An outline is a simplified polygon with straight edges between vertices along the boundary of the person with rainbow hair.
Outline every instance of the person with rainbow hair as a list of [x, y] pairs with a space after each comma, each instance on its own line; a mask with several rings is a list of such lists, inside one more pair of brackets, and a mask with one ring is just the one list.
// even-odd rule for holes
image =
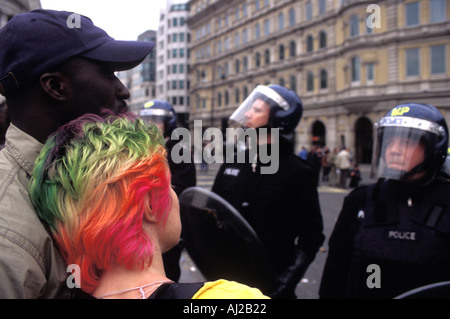
[[267, 298], [259, 290], [232, 281], [220, 280], [214, 282], [177, 284], [167, 278], [164, 269], [162, 254], [177, 244], [180, 238], [181, 228], [178, 199], [170, 184], [171, 176], [163, 138], [154, 123], [147, 123], [142, 119], [130, 113], [105, 117], [89, 113], [61, 127], [49, 138], [37, 159], [29, 189], [32, 202], [40, 218], [48, 225], [66, 263], [79, 266], [79, 289], [71, 289], [71, 297], [120, 298], [184, 298]]

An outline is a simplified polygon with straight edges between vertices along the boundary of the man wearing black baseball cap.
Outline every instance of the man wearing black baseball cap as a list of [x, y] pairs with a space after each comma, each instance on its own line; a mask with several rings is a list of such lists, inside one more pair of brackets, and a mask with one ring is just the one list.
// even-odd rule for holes
[[[39, 220], [28, 197], [28, 184], [35, 160], [48, 136], [60, 126], [86, 113], [120, 113], [127, 110], [126, 100], [129, 96], [129, 91], [115, 75], [115, 71], [130, 69], [141, 63], [154, 47], [154, 42], [126, 41], [116, 41], [95, 25], [89, 18], [69, 12], [39, 9], [14, 16], [0, 31], [0, 93], [6, 97], [11, 123], [6, 134], [6, 146], [0, 153], [0, 257], [0, 298], [50, 298], [65, 297], [66, 288], [77, 287], [76, 274], [68, 278], [70, 273], [45, 226]], [[75, 265], [68, 269], [77, 269]], [[74, 16], [77, 23], [73, 23]]]

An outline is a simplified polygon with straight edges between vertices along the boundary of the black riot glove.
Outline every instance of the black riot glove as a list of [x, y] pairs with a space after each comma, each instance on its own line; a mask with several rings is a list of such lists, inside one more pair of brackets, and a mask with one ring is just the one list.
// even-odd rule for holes
[[296, 298], [295, 293], [295, 288], [302, 278], [313, 259], [309, 256], [303, 251], [299, 248], [297, 248], [293, 257], [293, 262], [278, 275], [276, 277], [277, 285], [273, 291], [268, 294], [271, 298], [276, 299], [289, 299]]

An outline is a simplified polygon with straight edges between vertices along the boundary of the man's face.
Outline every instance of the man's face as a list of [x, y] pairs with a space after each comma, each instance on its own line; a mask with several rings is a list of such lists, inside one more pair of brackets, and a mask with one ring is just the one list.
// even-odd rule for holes
[[106, 109], [111, 111], [117, 114], [125, 112], [128, 110], [125, 100], [129, 98], [130, 94], [128, 90], [115, 75], [113, 65], [106, 63], [93, 61], [81, 58], [74, 58], [65, 67], [69, 72], [72, 94], [69, 102], [70, 108], [68, 116], [73, 119], [86, 113], [92, 113], [99, 114]]
[[270, 105], [262, 100], [258, 99], [252, 104], [251, 108], [243, 115], [247, 118], [245, 125], [246, 127], [253, 128], [257, 128], [265, 126], [269, 123], [270, 109]]
[[387, 144], [385, 153], [385, 157], [386, 165], [391, 169], [406, 171], [409, 171], [416, 166], [424, 161], [425, 155], [425, 149], [423, 145], [415, 141], [413, 141], [405, 137], [397, 136], [392, 136], [386, 140]]

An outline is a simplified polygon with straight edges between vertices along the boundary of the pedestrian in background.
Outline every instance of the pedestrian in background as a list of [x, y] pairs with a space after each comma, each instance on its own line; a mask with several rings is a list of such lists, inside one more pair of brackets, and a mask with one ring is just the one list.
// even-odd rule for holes
[[338, 185], [338, 176], [336, 164], [336, 157], [339, 150], [338, 148], [333, 148], [333, 152], [330, 152], [327, 158], [327, 161], [330, 168], [329, 179], [328, 185], [334, 187]]
[[339, 171], [340, 171], [339, 182], [339, 187], [343, 188], [347, 188], [347, 182], [349, 175], [349, 171], [351, 167], [351, 156], [350, 152], [345, 148], [347, 147], [342, 147], [342, 148], [339, 152], [336, 157], [336, 166]]
[[356, 162], [349, 174], [350, 180], [349, 188], [354, 188], [358, 187], [359, 183], [361, 180], [362, 179], [360, 169], [359, 171], [359, 166]]
[[[235, 158], [234, 163], [222, 163], [211, 190], [220, 195], [239, 211], [255, 231], [268, 253], [274, 274], [273, 287], [261, 287], [262, 291], [273, 298], [296, 298], [295, 289], [315, 256], [324, 239], [322, 219], [318, 197], [316, 180], [313, 170], [306, 163], [293, 153], [292, 137], [295, 127], [299, 124], [303, 109], [301, 100], [295, 92], [278, 85], [263, 86], [259, 85], [232, 115], [230, 119], [249, 129], [255, 129], [257, 136], [256, 160], [250, 159], [250, 150], [246, 151], [244, 164]], [[279, 168], [274, 174], [261, 174], [267, 163], [261, 162], [259, 153], [264, 149], [271, 154], [279, 146]], [[279, 129], [279, 140], [270, 134], [271, 129]], [[262, 128], [269, 129], [265, 137]]]
[[442, 176], [442, 167], [447, 155], [448, 141], [448, 126], [442, 114], [433, 106], [412, 103], [396, 106], [377, 122], [377, 130], [374, 145], [373, 167], [378, 176], [378, 181], [370, 185], [357, 188], [346, 197], [329, 242], [329, 251], [322, 278], [320, 289], [320, 298], [392, 298], [418, 287], [450, 280], [450, 183], [446, 176]]
[[81, 28], [68, 28], [67, 21], [73, 13], [40, 9], [14, 16], [0, 31], [0, 93], [6, 97], [11, 123], [6, 133], [6, 147], [0, 151], [0, 242], [0, 298], [50, 298], [63, 297], [67, 291], [66, 280], [68, 275], [65, 263], [47, 230], [47, 225], [41, 223], [29, 199], [28, 186], [36, 158], [48, 137], [62, 125], [86, 113], [122, 112], [128, 109], [125, 101], [130, 93], [115, 75], [115, 71], [134, 68], [153, 50], [154, 42], [117, 41], [108, 36], [106, 32], [94, 25], [90, 19], [80, 15]]

